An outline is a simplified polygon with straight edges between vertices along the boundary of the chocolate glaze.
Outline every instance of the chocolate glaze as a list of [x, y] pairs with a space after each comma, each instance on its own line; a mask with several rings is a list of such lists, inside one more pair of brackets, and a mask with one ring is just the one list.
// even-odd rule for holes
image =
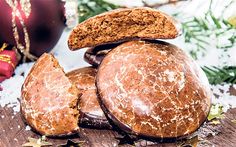
[[199, 67], [199, 66], [180, 49], [173, 45], [164, 42], [156, 41], [131, 41], [123, 44], [110, 51], [106, 57], [103, 60], [99, 68], [96, 80], [100, 102], [109, 119], [113, 120], [113, 123], [125, 132], [136, 135], [153, 138], [175, 138], [188, 135], [196, 130], [204, 121], [209, 113], [210, 105], [210, 97], [212, 96], [207, 78]]
[[96, 47], [87, 49], [87, 50], [84, 55], [84, 60], [88, 63], [95, 67], [98, 67], [102, 61], [103, 59], [110, 50], [116, 47], [122, 43], [112, 43], [114, 44], [109, 44], [97, 46]]
[[104, 129], [111, 129], [111, 126], [107, 120], [98, 102], [97, 98], [95, 82], [95, 78], [97, 71], [98, 70], [92, 67], [85, 67], [66, 73], [69, 78], [77, 87], [82, 94], [80, 101], [80, 112], [79, 125], [82, 127], [86, 127]]
[[49, 54], [43, 54], [38, 60], [35, 64], [26, 78], [22, 88], [21, 111], [22, 115], [26, 121], [32, 128], [38, 132], [43, 135], [52, 136], [60, 136], [71, 135], [78, 132], [79, 129], [78, 124], [78, 119], [79, 115], [78, 104], [80, 94], [79, 93], [75, 85], [74, 86], [66, 76], [63, 70], [59, 65], [55, 58]]

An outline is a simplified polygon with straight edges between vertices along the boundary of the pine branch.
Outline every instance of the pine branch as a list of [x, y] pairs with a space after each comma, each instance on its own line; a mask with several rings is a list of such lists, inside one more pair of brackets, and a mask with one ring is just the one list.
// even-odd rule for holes
[[222, 68], [214, 67], [216, 66], [209, 67], [206, 66], [202, 67], [202, 68], [208, 78], [210, 84], [216, 85], [217, 84], [228, 83], [235, 84], [236, 82], [236, 66], [227, 66]]
[[82, 22], [87, 19], [98, 14], [108, 11], [118, 8], [119, 7], [115, 5], [104, 1], [102, 0], [78, 0], [78, 6], [79, 18], [79, 22]]
[[[215, 47], [219, 49], [224, 49], [225, 51], [229, 48], [232, 48], [236, 43], [236, 33], [235, 28], [232, 23], [229, 23], [231, 22], [222, 18], [224, 17], [218, 17], [214, 16], [212, 11], [211, 8], [211, 3], [208, 12], [206, 12], [204, 17], [194, 17], [190, 18], [183, 22], [182, 21], [182, 26], [184, 39], [186, 43], [195, 44], [196, 48], [192, 49], [192, 51], [190, 52], [193, 57], [193, 58], [197, 59], [196, 52], [201, 51], [205, 52], [209, 46], [210, 38], [215, 42], [216, 41]], [[225, 43], [221, 43], [223, 42], [221, 41], [224, 37]], [[228, 4], [230, 5], [233, 3], [231, 2]], [[225, 9], [228, 7], [227, 5]], [[179, 16], [181, 16], [180, 13]]]
[[[198, 42], [200, 44], [196, 46], [201, 49], [206, 49], [206, 47], [209, 43], [206, 41], [205, 40], [211, 36], [214, 36], [215, 39], [218, 39], [222, 37], [226, 36], [226, 34], [230, 34], [230, 31], [232, 35], [231, 35], [227, 38], [228, 42], [226, 45], [222, 44], [221, 45], [218, 41], [217, 47], [222, 49], [229, 48], [234, 46], [236, 41], [234, 36], [236, 35], [233, 32], [235, 32], [235, 28], [227, 21], [223, 19], [216, 18], [214, 15], [210, 14], [206, 14], [207, 19], [200, 18], [194, 17], [191, 19], [182, 23], [183, 32], [185, 41], [187, 43], [194, 43]], [[212, 23], [213, 21], [213, 25]]]

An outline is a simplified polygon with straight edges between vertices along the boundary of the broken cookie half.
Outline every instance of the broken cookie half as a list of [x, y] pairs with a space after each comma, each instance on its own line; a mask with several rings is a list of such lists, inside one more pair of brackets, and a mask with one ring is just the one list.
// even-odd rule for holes
[[75, 27], [70, 35], [68, 42], [69, 47], [71, 50], [75, 50], [86, 47], [91, 47], [110, 43], [119, 42], [123, 40], [127, 40], [140, 38], [151, 39], [168, 39], [175, 38], [181, 34], [180, 27], [179, 23], [178, 23], [172, 18], [164, 13], [154, 9], [143, 7], [138, 8], [134, 8], [118, 9], [98, 15], [87, 20], [81, 23], [76, 27]]
[[77, 88], [72, 83], [66, 75], [56, 59], [50, 54], [43, 54], [34, 65], [27, 77], [22, 87], [21, 111], [23, 116], [26, 121], [32, 128], [38, 132], [43, 135], [50, 136], [59, 136], [70, 135], [78, 132], [79, 128], [78, 125], [79, 111], [79, 107], [78, 105], [80, 94]]

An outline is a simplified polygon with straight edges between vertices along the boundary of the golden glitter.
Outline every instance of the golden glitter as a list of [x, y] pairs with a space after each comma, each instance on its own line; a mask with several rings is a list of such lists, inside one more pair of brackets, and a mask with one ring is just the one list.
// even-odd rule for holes
[[5, 43], [4, 42], [1, 48], [0, 47], [0, 52], [4, 50], [8, 45]]
[[[26, 60], [26, 57], [30, 59], [31, 60], [35, 60], [38, 58], [31, 54], [30, 53], [30, 41], [29, 37], [28, 32], [23, 19], [18, 9], [17, 8], [19, 4], [17, 0], [6, 0], [7, 4], [12, 8], [12, 23], [13, 35], [16, 43], [16, 47], [25, 55], [24, 60]], [[22, 10], [25, 14], [27, 18], [29, 16], [31, 11], [31, 7], [30, 0], [21, 0], [20, 3]], [[16, 23], [16, 18], [18, 18], [22, 27], [23, 27], [24, 36], [24, 40], [25, 46], [22, 44], [21, 44], [19, 40], [20, 40], [18, 29]]]
[[25, 13], [26, 18], [28, 18], [31, 13], [31, 5], [30, 0], [20, 0], [20, 4], [24, 13]]

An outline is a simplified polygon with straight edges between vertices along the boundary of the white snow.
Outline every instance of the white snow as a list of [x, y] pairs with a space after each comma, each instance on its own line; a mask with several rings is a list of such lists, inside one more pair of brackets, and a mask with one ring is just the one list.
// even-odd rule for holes
[[31, 127], [27, 125], [25, 128], [26, 131], [31, 130]]

